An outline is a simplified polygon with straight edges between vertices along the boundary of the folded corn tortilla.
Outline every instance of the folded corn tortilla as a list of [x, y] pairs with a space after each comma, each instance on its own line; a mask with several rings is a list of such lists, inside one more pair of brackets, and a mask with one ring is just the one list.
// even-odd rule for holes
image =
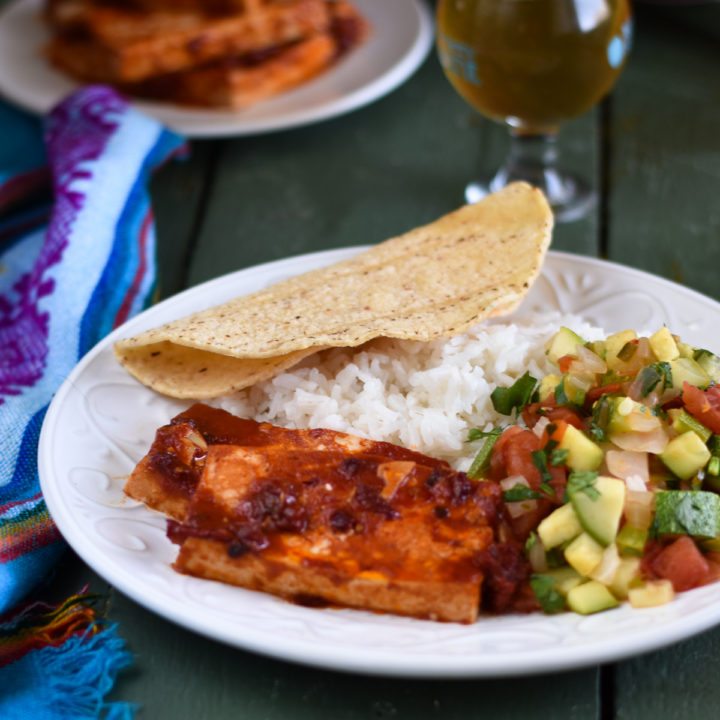
[[550, 241], [553, 221], [551, 211], [541, 191], [524, 183], [514, 183], [474, 204], [465, 206], [429, 224], [382, 243], [350, 259], [291, 278], [263, 290], [171, 322], [115, 344], [115, 357], [132, 376], [160, 393], [179, 398], [210, 398], [236, 391], [278, 374], [311, 354], [328, 347], [354, 347], [380, 336], [423, 341], [456, 335], [485, 318], [511, 312], [520, 303], [539, 274]]

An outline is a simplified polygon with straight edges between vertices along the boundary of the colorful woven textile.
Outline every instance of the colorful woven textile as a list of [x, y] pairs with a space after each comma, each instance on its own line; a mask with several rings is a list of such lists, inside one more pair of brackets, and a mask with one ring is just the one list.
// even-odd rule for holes
[[132, 660], [114, 626], [104, 627], [97, 620], [90, 595], [76, 595], [55, 606], [40, 602], [24, 604], [0, 617], [0, 716], [5, 720], [77, 720], [102, 717], [106, 720], [129, 720], [134, 716], [135, 706], [125, 702], [107, 702], [105, 696], [112, 687], [118, 672]]
[[[0, 435], [3, 439], [0, 457], [0, 614], [16, 605], [48, 572], [65, 547], [41, 496], [37, 467], [37, 445], [42, 421], [52, 396], [77, 361], [109, 331], [149, 304], [155, 284], [154, 229], [147, 190], [149, 172], [183, 147], [183, 140], [134, 110], [115, 92], [105, 87], [88, 87], [71, 96], [48, 116], [44, 129], [47, 171], [39, 122], [0, 103]], [[38, 201], [38, 189], [52, 177], [53, 202], [47, 206]], [[6, 674], [13, 664], [0, 671], [0, 704]], [[97, 639], [91, 632], [83, 641], [71, 636], [81, 646]], [[35, 648], [22, 661], [40, 651]], [[0, 716], [9, 717], [4, 707]]]

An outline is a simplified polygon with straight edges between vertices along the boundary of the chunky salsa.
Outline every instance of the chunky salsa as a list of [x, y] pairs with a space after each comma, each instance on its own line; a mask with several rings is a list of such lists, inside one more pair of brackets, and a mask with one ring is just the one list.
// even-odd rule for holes
[[517, 541], [524, 542], [526, 557], [532, 569], [530, 583], [539, 604], [547, 613], [568, 609], [587, 614], [613, 607], [627, 599], [634, 608], [658, 605], [671, 601], [676, 593], [720, 579], [720, 358], [707, 350], [691, 347], [664, 327], [648, 337], [640, 337], [630, 329], [590, 343], [567, 328], [561, 328], [545, 349], [556, 371], [538, 380], [527, 373], [512, 386], [493, 391], [494, 408], [518, 421], [507, 427], [471, 434], [470, 440], [483, 442], [468, 475], [501, 485], [510, 530]]

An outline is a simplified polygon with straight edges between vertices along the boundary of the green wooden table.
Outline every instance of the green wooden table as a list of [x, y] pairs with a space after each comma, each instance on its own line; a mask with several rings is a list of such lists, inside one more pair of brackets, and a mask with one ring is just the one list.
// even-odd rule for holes
[[[347, 116], [307, 127], [265, 136], [194, 142], [190, 160], [164, 167], [152, 187], [159, 241], [161, 295], [165, 297], [215, 276], [253, 264], [317, 250], [377, 242], [429, 221], [461, 204], [465, 182], [481, 168], [497, 163], [506, 145], [505, 132], [476, 116], [449, 87], [433, 53], [413, 78], [389, 96]], [[288, 720], [469, 719], [716, 718], [720, 709], [720, 627], [666, 649], [611, 665], [524, 679], [441, 681], [395, 680], [322, 671], [261, 657], [207, 640], [155, 616], [110, 587], [70, 552], [44, 595], [72, 592], [87, 581], [106, 598], [104, 614], [118, 625], [136, 660], [120, 678], [114, 696], [140, 704], [139, 718]], [[554, 249], [607, 258], [662, 275], [720, 300], [720, 4], [637, 7], [635, 46], [628, 66], [610, 100], [565, 128], [559, 143], [569, 165], [591, 178], [601, 197], [589, 218], [556, 228]]]

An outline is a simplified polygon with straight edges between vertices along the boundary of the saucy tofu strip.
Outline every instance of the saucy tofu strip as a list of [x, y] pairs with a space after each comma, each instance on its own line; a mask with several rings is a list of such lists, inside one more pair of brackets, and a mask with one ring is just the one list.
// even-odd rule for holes
[[126, 485], [126, 493], [170, 515], [167, 535], [181, 547], [174, 566], [177, 571], [271, 593], [308, 606], [338, 605], [444, 621], [475, 622], [480, 608], [483, 585], [489, 594], [484, 605], [501, 610], [522, 606], [528, 571], [519, 544], [498, 541], [503, 520], [501, 493], [496, 483], [475, 482], [445, 463], [408, 449], [329, 430], [291, 430], [245, 420], [198, 403], [158, 431], [155, 442]]

